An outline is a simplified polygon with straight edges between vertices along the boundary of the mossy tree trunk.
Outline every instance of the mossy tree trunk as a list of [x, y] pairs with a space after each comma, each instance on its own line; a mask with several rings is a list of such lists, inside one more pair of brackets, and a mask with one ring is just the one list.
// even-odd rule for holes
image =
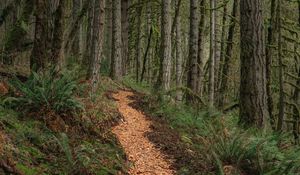
[[31, 57], [30, 64], [31, 69], [35, 70], [41, 70], [45, 68], [49, 57], [47, 53], [47, 26], [46, 1], [42, 0], [35, 0], [35, 30], [34, 43]]
[[264, 128], [267, 124], [269, 115], [268, 110], [267, 104], [266, 81], [266, 70], [265, 47], [264, 31], [263, 22], [263, 2], [260, 0], [241, 0], [240, 5], [240, 9], [241, 17], [240, 21], [241, 33], [240, 41], [241, 53], [240, 57], [241, 61], [241, 69], [240, 92], [240, 124], [247, 126], [255, 126], [260, 128]]
[[210, 0], [210, 49], [209, 68], [209, 83], [208, 87], [209, 95], [209, 107], [212, 108], [214, 107], [215, 87], [215, 70], [216, 52], [216, 34], [215, 32], [216, 28], [215, 9], [216, 1], [214, 0]]
[[[190, 23], [189, 42], [189, 56], [187, 68], [188, 73], [187, 82], [187, 87], [193, 91], [193, 92], [197, 92], [198, 69], [198, 31], [199, 27], [198, 22], [198, 5], [199, 5], [197, 0], [190, 0]], [[187, 97], [187, 102], [190, 103], [195, 103], [195, 100], [193, 96], [188, 94]]]
[[64, 63], [63, 56], [63, 46], [64, 28], [64, 13], [66, 9], [65, 8], [65, 1], [63, 0], [59, 0], [58, 4], [59, 3], [57, 8], [55, 12], [54, 23], [54, 29], [52, 42], [51, 51], [50, 62], [52, 65], [56, 65], [60, 68], [62, 68]]
[[112, 32], [113, 30], [112, 37], [112, 45], [111, 71], [111, 77], [115, 80], [120, 80], [122, 76], [122, 50], [121, 31], [121, 0], [113, 0], [112, 3], [113, 7], [112, 14], [113, 12], [112, 19]]
[[233, 8], [231, 16], [230, 24], [229, 28], [228, 35], [226, 43], [227, 43], [226, 47], [224, 50], [225, 54], [224, 56], [224, 60], [221, 71], [220, 84], [220, 90], [219, 107], [221, 107], [225, 105], [226, 95], [226, 91], [228, 87], [229, 73], [230, 60], [231, 60], [233, 55], [234, 35], [236, 23], [235, 18], [237, 17], [238, 1], [240, 0], [234, 0]]
[[161, 80], [160, 84], [161, 88], [163, 91], [167, 91], [170, 89], [171, 79], [171, 49], [172, 51], [171, 44], [171, 0], [162, 0], [162, 8], [161, 27], [161, 69], [160, 74]]

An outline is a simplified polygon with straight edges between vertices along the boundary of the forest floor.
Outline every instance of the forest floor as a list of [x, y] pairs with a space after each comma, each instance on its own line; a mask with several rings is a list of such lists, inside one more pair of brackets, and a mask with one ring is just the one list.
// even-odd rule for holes
[[134, 93], [129, 91], [120, 91], [114, 94], [113, 96], [117, 102], [117, 105], [120, 113], [123, 117], [123, 121], [118, 125], [113, 128], [113, 133], [116, 135], [124, 149], [130, 162], [134, 163], [133, 164], [128, 173], [131, 175], [171, 175], [176, 173], [172, 165], [174, 161], [172, 158], [168, 157], [153, 143], [148, 139], [147, 134], [152, 131], [151, 126], [153, 126], [153, 122], [148, 118], [140, 111], [130, 106], [137, 101], [133, 98]]

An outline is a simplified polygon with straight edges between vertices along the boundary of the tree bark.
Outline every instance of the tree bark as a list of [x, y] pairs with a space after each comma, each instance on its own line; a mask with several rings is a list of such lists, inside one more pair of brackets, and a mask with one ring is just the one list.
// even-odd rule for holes
[[241, 70], [240, 93], [240, 124], [247, 126], [255, 126], [260, 128], [264, 128], [267, 124], [269, 115], [267, 105], [266, 82], [266, 71], [265, 48], [264, 34], [263, 21], [263, 2], [260, 0], [241, 0], [240, 7], [241, 18], [240, 20], [241, 32], [240, 30], [241, 35], [240, 39], [241, 45]]
[[[105, 43], [105, 47], [104, 52], [105, 58], [109, 60], [111, 62], [112, 45], [112, 0], [106, 0], [106, 9], [105, 7], [106, 15], [106, 26]], [[108, 65], [111, 66], [111, 64]]]
[[281, 22], [281, 2], [282, 1], [278, 0], [277, 11], [276, 20], [278, 27], [278, 41], [277, 45], [278, 49], [278, 55], [277, 55], [279, 66], [279, 105], [278, 103], [279, 109], [278, 120], [277, 127], [277, 131], [279, 131], [281, 132], [283, 128], [283, 124], [285, 109], [285, 103], [284, 84], [284, 67], [282, 57], [282, 43]]
[[[91, 50], [92, 44], [92, 39], [93, 31], [92, 24], [93, 26], [94, 10], [95, 0], [92, 0], [89, 5], [87, 24], [87, 29], [86, 46], [84, 56], [82, 61], [82, 65], [88, 65], [89, 67], [89, 59], [91, 58], [92, 48]], [[90, 79], [91, 75], [91, 73], [90, 69], [86, 69], [88, 70], [86, 79]]]
[[160, 73], [161, 81], [161, 87], [163, 91], [167, 91], [170, 89], [171, 77], [171, 13], [170, 15], [171, 9], [171, 0], [162, 0], [162, 12], [161, 25], [162, 23], [161, 32], [161, 57], [162, 61], [161, 68], [161, 75]]
[[128, 37], [129, 21], [128, 16], [129, 0], [122, 0], [121, 9], [122, 16], [121, 14], [122, 22], [122, 75], [125, 75], [126, 73], [126, 69], [128, 58]]
[[93, 30], [93, 32], [92, 53], [90, 63], [90, 68], [92, 73], [91, 75], [92, 91], [93, 95], [96, 91], [98, 87], [100, 74], [100, 70], [102, 53], [103, 46], [104, 30], [104, 20], [105, 16], [104, 12], [104, 0], [96, 0], [95, 2], [94, 11]]
[[229, 69], [230, 61], [232, 57], [233, 53], [234, 31], [235, 32], [236, 21], [235, 19], [237, 15], [238, 1], [239, 0], [234, 0], [233, 8], [231, 16], [230, 24], [228, 34], [227, 43], [224, 58], [224, 63], [222, 67], [223, 67], [221, 73], [221, 78], [220, 89], [219, 94], [220, 92], [219, 107], [220, 107], [224, 106], [226, 97], [225, 93], [228, 87]]
[[[152, 39], [151, 42], [149, 44], [149, 54], [147, 54], [148, 59], [147, 60], [147, 71], [146, 69], [147, 75], [147, 81], [150, 85], [152, 82], [152, 64], [153, 56]], [[152, 20], [153, 22], [152, 18], [153, 16], [152, 3], [151, 1], [147, 3], [147, 31], [150, 35], [151, 29], [153, 34]]]
[[203, 69], [204, 51], [204, 45], [203, 47], [205, 37], [204, 34], [206, 22], [206, 16], [205, 18], [206, 12], [205, 14], [206, 9], [205, 8], [206, 0], [201, 0], [200, 3], [200, 20], [199, 24], [198, 49], [198, 58], [197, 63], [198, 69], [197, 92], [200, 95], [202, 95], [202, 91], [203, 83], [202, 83], [204, 75], [203, 74]]
[[[187, 87], [193, 91], [195, 94], [197, 91], [198, 69], [198, 31], [199, 27], [198, 22], [198, 14], [197, 16], [198, 5], [197, 0], [190, 0], [190, 24], [189, 43], [189, 52], [188, 67]], [[187, 102], [190, 103], [194, 103], [196, 102], [193, 95], [187, 94]]]
[[[135, 62], [136, 70], [136, 82], [139, 82], [140, 71], [141, 63], [140, 65], [141, 59], [140, 61], [141, 57], [141, 47], [142, 43], [141, 36], [142, 32], [141, 34], [142, 26], [141, 27], [142, 23], [142, 16], [141, 18], [143, 8], [142, 6], [138, 6], [137, 9], [137, 19], [138, 17], [137, 26], [138, 28], [136, 41], [135, 46], [136, 50], [135, 48], [135, 60], [136, 64]], [[141, 1], [140, 0], [137, 2], [141, 3]]]
[[47, 23], [46, 8], [46, 4], [44, 0], [35, 0], [35, 6], [36, 10], [35, 15], [36, 20], [35, 21], [35, 29], [34, 44], [30, 60], [30, 66], [32, 70], [36, 71], [44, 69], [47, 63], [48, 56], [46, 52], [47, 52]]
[[[216, 79], [215, 87], [216, 91], [215, 93], [216, 93], [218, 105], [220, 104], [221, 98], [223, 98], [223, 94], [221, 94], [220, 90], [220, 86], [222, 79], [221, 81], [222, 76], [222, 72], [224, 65], [225, 49], [227, 44], [225, 40], [226, 40], [226, 33], [227, 25], [226, 27], [227, 21], [227, 14], [228, 16], [227, 8], [228, 2], [225, 1], [227, 0], [223, 0], [224, 5], [223, 10], [222, 25], [221, 34], [221, 38], [220, 55], [220, 59], [218, 69], [218, 75]], [[234, 3], [233, 6], [235, 5]]]
[[[175, 22], [174, 20], [176, 31], [176, 87], [179, 88], [182, 86], [182, 71], [183, 63], [182, 44], [182, 40], [181, 21], [180, 9], [181, 5], [181, 0], [177, 0], [178, 2], [176, 6], [177, 10], [176, 9], [177, 17], [175, 17]], [[178, 89], [176, 92], [176, 100], [177, 102], [181, 102], [182, 100], [182, 94], [183, 96], [182, 90]]]
[[[72, 45], [71, 51], [71, 55], [76, 57], [78, 58], [80, 51], [80, 27], [79, 30], [78, 29], [74, 37], [74, 39]], [[79, 14], [80, 12], [80, 7], [81, 3], [80, 1], [82, 0], [73, 0], [72, 15], [72, 19], [75, 20]]]
[[122, 52], [121, 29], [121, 0], [112, 0], [113, 4], [112, 27], [113, 32], [112, 35], [112, 53], [111, 64], [111, 77], [115, 80], [120, 80], [122, 76]]
[[209, 88], [208, 86], [209, 94], [209, 107], [212, 108], [214, 107], [214, 94], [215, 88], [214, 90], [215, 80], [215, 71], [216, 49], [216, 45], [215, 26], [215, 7], [216, 1], [214, 0], [210, 0], [210, 39], [210, 51], [209, 70]]
[[268, 28], [267, 44], [266, 51], [266, 69], [267, 87], [267, 91], [268, 105], [268, 109], [270, 117], [270, 123], [274, 130], [275, 124], [275, 120], [273, 114], [273, 101], [271, 87], [272, 83], [272, 68], [271, 70], [272, 64], [272, 58], [273, 56], [272, 51], [274, 51], [273, 46], [275, 43], [276, 38], [275, 34], [276, 26], [276, 12], [275, 14], [276, 8], [276, 0], [271, 0], [271, 5], [270, 24]]
[[62, 68], [63, 64], [62, 50], [64, 29], [64, 16], [63, 14], [65, 10], [65, 1], [61, 0], [60, 0], [57, 8], [55, 14], [54, 24], [53, 39], [51, 49], [51, 53], [50, 62], [52, 65], [56, 65], [59, 67], [57, 68]]
[[[299, 144], [299, 128], [300, 112], [300, 89], [298, 88], [295, 88], [293, 96], [293, 100], [295, 104], [295, 105], [293, 109], [293, 119], [294, 117], [293, 132], [296, 145], [297, 144]], [[298, 66], [298, 79], [296, 84], [299, 88], [300, 87], [300, 66]], [[299, 3], [299, 8], [300, 6], [300, 1]], [[300, 8], [299, 9], [300, 11]]]
[[[299, 145], [299, 127], [300, 113], [299, 109], [300, 111], [299, 105], [300, 107], [300, 90], [299, 88], [295, 88], [293, 96], [293, 99], [296, 105], [295, 105], [293, 110], [294, 116], [293, 132], [295, 141], [296, 144]], [[298, 1], [298, 27], [300, 27], [300, 1]], [[300, 64], [298, 67], [298, 77], [296, 85], [299, 87], [300, 87]], [[298, 45], [299, 44], [295, 43], [295, 51], [297, 51]], [[297, 39], [299, 39], [299, 36], [297, 36]], [[297, 57], [297, 54], [295, 54], [295, 57]]]
[[143, 60], [143, 65], [142, 69], [140, 82], [143, 82], [144, 76], [146, 69], [147, 58], [150, 47], [153, 30], [151, 26], [150, 32], [149, 30], [150, 34], [149, 32], [148, 40], [147, 44], [146, 49]]

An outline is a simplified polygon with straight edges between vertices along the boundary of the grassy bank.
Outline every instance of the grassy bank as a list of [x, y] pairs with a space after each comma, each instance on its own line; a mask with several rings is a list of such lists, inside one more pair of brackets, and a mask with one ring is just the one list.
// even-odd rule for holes
[[[60, 98], [62, 95], [68, 93], [60, 88], [54, 89], [65, 75], [51, 76], [52, 77], [58, 77], [56, 80], [48, 81], [51, 85], [47, 86], [46, 83], [42, 83], [41, 94], [47, 94], [47, 87], [52, 95], [46, 96], [49, 103], [57, 104], [57, 108], [46, 108], [45, 101], [39, 101], [31, 102], [31, 99], [40, 99], [37, 91], [34, 97], [29, 95], [32, 89], [27, 80], [26, 93], [23, 88], [11, 87], [10, 93], [1, 97], [2, 104], [0, 110], [0, 174], [21, 174], [28, 175], [51, 174], [73, 174], [71, 175], [96, 174], [103, 175], [108, 174], [127, 173], [127, 162], [125, 154], [114, 136], [110, 131], [110, 127], [114, 125], [119, 121], [120, 117], [113, 101], [109, 98], [108, 91], [116, 90], [119, 86], [109, 79], [104, 77], [101, 81], [101, 85], [97, 93], [92, 96], [88, 92], [87, 82], [74, 79], [72, 86], [77, 86], [69, 92], [70, 97]], [[74, 105], [81, 105], [80, 109], [73, 110]], [[39, 83], [36, 83], [34, 88], [38, 90]], [[33, 82], [38, 82], [37, 79], [46, 77], [37, 77]], [[66, 81], [63, 87], [70, 82]], [[35, 108], [40, 104], [40, 108]], [[36, 110], [31, 110], [32, 106]], [[16, 91], [22, 95], [16, 94]], [[53, 102], [48, 99], [54, 99]], [[59, 108], [60, 104], [63, 108]], [[66, 111], [63, 109], [70, 109]]]

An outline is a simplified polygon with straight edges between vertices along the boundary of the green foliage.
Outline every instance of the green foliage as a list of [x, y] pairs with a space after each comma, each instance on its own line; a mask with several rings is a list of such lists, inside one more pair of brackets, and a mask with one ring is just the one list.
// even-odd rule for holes
[[[12, 155], [12, 159], [16, 162], [16, 168], [26, 175], [37, 174], [93, 174], [108, 175], [126, 171], [126, 159], [123, 151], [117, 143], [116, 139], [111, 135], [105, 136], [105, 142], [99, 135], [95, 136], [82, 131], [66, 133], [57, 133], [49, 130], [41, 120], [36, 120], [32, 118], [26, 118], [25, 121], [23, 115], [10, 109], [0, 108], [0, 125], [10, 142], [5, 145], [5, 152], [8, 156]], [[103, 123], [111, 122], [115, 118], [109, 116], [113, 114], [102, 111], [97, 117], [103, 120]], [[108, 106], [111, 107], [110, 110], [115, 110], [108, 99], [103, 100], [101, 95], [97, 103], [104, 103]], [[90, 123], [92, 127], [96, 127], [95, 124], [99, 121], [94, 121]], [[80, 122], [84, 126], [88, 122], [84, 120]], [[111, 85], [104, 85], [108, 87]]]
[[[298, 174], [300, 171], [300, 149], [294, 146], [289, 139], [290, 135], [283, 135], [272, 133], [271, 131], [263, 132], [256, 129], [251, 129], [245, 130], [238, 125], [238, 115], [237, 111], [227, 114], [222, 114], [217, 111], [198, 111], [188, 106], [181, 104], [172, 105], [172, 100], [157, 100], [157, 97], [147, 96], [144, 99], [151, 115], [166, 119], [169, 125], [181, 135], [181, 142], [188, 148], [192, 150], [198, 155], [193, 162], [197, 162], [198, 166], [208, 168], [202, 172], [217, 174], [228, 174], [228, 170], [232, 174], [260, 174], [275, 175], [279, 174], [286, 175]], [[187, 167], [182, 167], [183, 174], [197, 174], [190, 165], [184, 165]]]
[[38, 174], [38, 171], [34, 168], [26, 166], [21, 164], [17, 164], [16, 167], [22, 172], [26, 175], [34, 175]]
[[[82, 141], [77, 147], [73, 147], [70, 145], [70, 141], [67, 135], [61, 132], [60, 136], [55, 139], [60, 147], [65, 156], [67, 161], [67, 165], [63, 167], [65, 167], [64, 172], [68, 174], [82, 174], [82, 172], [88, 172], [88, 174], [99, 174], [103, 175], [107, 174], [115, 174], [120, 170], [125, 169], [119, 161], [121, 161], [118, 157], [121, 151], [115, 145], [109, 144], [101, 144], [98, 140], [92, 141]], [[113, 163], [113, 167], [108, 167], [104, 165], [101, 165], [101, 161], [105, 160]]]
[[35, 72], [32, 73], [26, 82], [22, 82], [16, 77], [11, 80], [10, 84], [20, 95], [9, 97], [4, 100], [4, 103], [9, 105], [13, 107], [16, 107], [22, 110], [33, 111], [39, 110], [44, 110], [48, 112], [53, 111], [58, 114], [68, 112], [72, 112], [83, 109], [82, 105], [74, 96], [78, 86], [76, 82], [69, 73], [58, 74], [53, 67], [51, 70], [39, 74]]
[[125, 76], [127, 77], [123, 77], [123, 81], [122, 83], [126, 86], [130, 88], [139, 92], [142, 92], [148, 94], [150, 93], [150, 89], [151, 89], [150, 85], [145, 82], [139, 83], [138, 83], [130, 76]]

